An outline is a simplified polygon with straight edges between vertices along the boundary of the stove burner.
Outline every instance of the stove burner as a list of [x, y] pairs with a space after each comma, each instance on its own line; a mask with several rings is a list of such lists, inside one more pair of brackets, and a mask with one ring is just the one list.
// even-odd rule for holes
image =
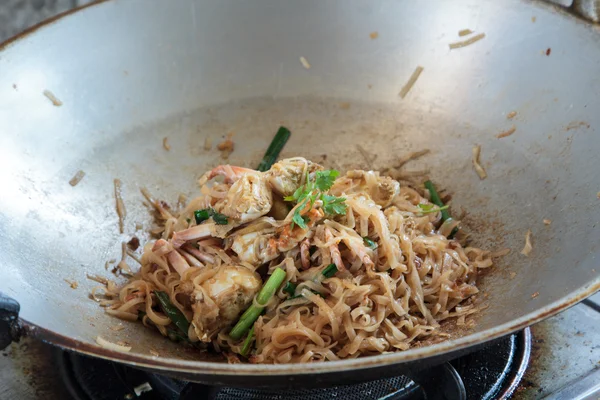
[[[215, 387], [194, 383], [190, 383], [136, 369], [116, 363], [58, 350], [56, 355], [61, 374], [68, 389], [76, 400], [133, 399], [147, 400], [206, 399], [224, 400], [235, 399], [245, 400], [254, 399], [304, 399], [327, 400], [334, 398], [353, 400], [383, 399], [387, 400], [406, 399], [459, 399], [476, 400], [508, 399], [518, 385], [525, 371], [529, 360], [531, 337], [529, 328], [505, 338], [483, 349], [428, 370], [411, 375], [412, 379], [402, 376], [363, 383], [322, 389], [284, 389], [250, 389], [227, 387]], [[424, 390], [415, 381], [420, 383]]]

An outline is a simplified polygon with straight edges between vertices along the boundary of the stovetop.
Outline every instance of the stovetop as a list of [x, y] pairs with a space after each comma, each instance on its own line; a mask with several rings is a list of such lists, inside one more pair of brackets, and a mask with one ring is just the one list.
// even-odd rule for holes
[[[488, 349], [451, 362], [465, 383], [468, 399], [495, 399], [499, 398], [522, 399], [577, 399], [584, 400], [600, 398], [600, 298], [600, 293], [561, 314], [531, 327], [529, 362], [523, 376], [519, 376], [519, 368], [523, 368], [523, 347], [528, 340], [524, 333], [508, 338]], [[3, 351], [0, 360], [0, 399], [93, 399], [115, 398], [148, 400], [185, 398], [181, 391], [192, 389], [190, 397], [196, 398], [193, 391], [208, 392], [216, 399], [260, 399], [307, 398], [312, 393], [286, 390], [284, 395], [274, 391], [243, 391], [233, 388], [186, 388], [187, 383], [156, 375], [152, 375], [105, 361], [88, 359], [69, 353], [64, 353], [50, 345], [30, 339], [25, 339]], [[321, 398], [397, 399], [414, 399], [423, 398], [421, 391], [404, 376], [388, 380], [368, 383], [350, 388], [320, 390]], [[99, 384], [99, 387], [90, 387], [89, 382]], [[143, 388], [152, 390], [143, 393]], [[74, 375], [73, 370], [82, 371]], [[503, 373], [503, 380], [497, 380]], [[516, 382], [515, 387], [508, 387]]]

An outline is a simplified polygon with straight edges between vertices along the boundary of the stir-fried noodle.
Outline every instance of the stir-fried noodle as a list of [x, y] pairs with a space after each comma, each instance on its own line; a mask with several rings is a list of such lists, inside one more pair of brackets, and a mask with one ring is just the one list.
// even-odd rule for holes
[[470, 298], [479, 291], [476, 285], [479, 270], [492, 266], [492, 253], [462, 244], [452, 237], [458, 229], [445, 209], [424, 187], [410, 187], [372, 171], [353, 170], [342, 175], [299, 157], [278, 162], [265, 172], [225, 165], [208, 172], [200, 180], [200, 195], [179, 210], [169, 209], [145, 190], [144, 195], [155, 209], [160, 229], [153, 230], [162, 237], [144, 245], [140, 268], [122, 288], [109, 283], [102, 293], [95, 293], [110, 314], [128, 320], [139, 320], [171, 339], [222, 352], [242, 354], [252, 363], [283, 363], [333, 360], [405, 350], [422, 341], [445, 337], [441, 322], [453, 318], [464, 325], [465, 317], [478, 310]]

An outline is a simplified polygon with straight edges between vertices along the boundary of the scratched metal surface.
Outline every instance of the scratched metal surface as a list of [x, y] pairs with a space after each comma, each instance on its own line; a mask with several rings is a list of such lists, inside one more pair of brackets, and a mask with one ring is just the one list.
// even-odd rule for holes
[[[533, 341], [532, 352], [529, 367], [523, 378], [520, 386], [514, 396], [514, 400], [539, 399], [549, 396], [560, 396], [555, 399], [583, 400], [588, 397], [580, 397], [593, 387], [590, 383], [565, 397], [564, 391], [589, 374], [599, 371], [600, 361], [600, 313], [584, 304], [580, 304], [565, 312], [532, 327]], [[600, 395], [599, 388], [589, 393], [590, 399], [597, 399]]]
[[[50, 338], [78, 350], [125, 359], [129, 362], [194, 373], [216, 369], [136, 325], [111, 335], [115, 320], [105, 316], [87, 296], [92, 285], [85, 280], [85, 273], [104, 273], [103, 262], [118, 255], [118, 243], [134, 234], [136, 222], [148, 227], [149, 219], [138, 192], [142, 184], [170, 202], [181, 192], [194, 193], [195, 180], [207, 166], [220, 162], [218, 155], [200, 150], [207, 135], [215, 140], [232, 131], [237, 145], [230, 162], [254, 166], [279, 123], [288, 125], [295, 132], [283, 156], [300, 154], [316, 158], [326, 152], [328, 165], [345, 168], [361, 162], [354, 144], [361, 143], [378, 156], [375, 169], [391, 164], [400, 154], [429, 147], [433, 153], [414, 168], [429, 167], [432, 177], [454, 191], [454, 204], [471, 212], [466, 224], [478, 232], [478, 242], [487, 248], [511, 247], [512, 253], [484, 285], [491, 300], [473, 334], [438, 345], [375, 358], [306, 366], [220, 366], [219, 372], [252, 374], [333, 371], [393, 363], [454, 351], [504, 333], [552, 313], [596, 289], [598, 282], [597, 261], [600, 212], [596, 195], [600, 183], [593, 162], [600, 149], [596, 131], [600, 117], [595, 111], [599, 95], [597, 30], [538, 3], [440, 2], [428, 9], [406, 2], [308, 2], [283, 4], [275, 1], [223, 2], [184, 1], [141, 7], [138, 0], [107, 2], [79, 12], [6, 46], [0, 54], [0, 179], [5, 195], [0, 198], [0, 262], [6, 272], [0, 289], [21, 301], [23, 318], [58, 335]], [[128, 214], [125, 235], [118, 235], [112, 188], [113, 177], [122, 178]], [[102, 352], [93, 342], [98, 333], [135, 343], [129, 355]], [[466, 28], [486, 33], [485, 39], [467, 48], [449, 51], [447, 44], [458, 40], [457, 31]], [[470, 152], [473, 144], [481, 144], [489, 178], [481, 182], [471, 169]], [[426, 70], [405, 100], [399, 99], [398, 92], [418, 64]], [[526, 230], [533, 230], [535, 249], [530, 258], [519, 255]], [[69, 187], [68, 180], [81, 168], [88, 174], [76, 188]], [[65, 104], [56, 108], [41, 93], [49, 89]], [[502, 141], [494, 136], [514, 124], [518, 132]], [[160, 145], [164, 136], [169, 136], [172, 148], [167, 154]], [[150, 347], [162, 351], [158, 361], [147, 352]], [[299, 63], [302, 55], [313, 65], [308, 71]], [[64, 278], [80, 282], [78, 290], [71, 289]], [[515, 121], [506, 121], [507, 112], [518, 111]], [[542, 223], [544, 217], [554, 220], [549, 227]], [[368, 36], [374, 30], [380, 34], [375, 41]], [[564, 80], [565, 71], [577, 71]], [[511, 281], [509, 271], [518, 273]]]

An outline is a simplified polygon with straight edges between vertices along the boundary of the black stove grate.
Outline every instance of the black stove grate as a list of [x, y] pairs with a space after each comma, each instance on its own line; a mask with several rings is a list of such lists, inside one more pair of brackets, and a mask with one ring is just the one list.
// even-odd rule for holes
[[[133, 399], [148, 400], [185, 400], [189, 399], [242, 400], [314, 400], [368, 400], [375, 399], [396, 400], [459, 398], [460, 393], [465, 393], [468, 400], [484, 400], [507, 399], [518, 385], [528, 363], [531, 339], [530, 330], [526, 330], [505, 338], [481, 350], [469, 354], [435, 369], [432, 374], [439, 381], [440, 374], [448, 375], [441, 383], [429, 384], [420, 380], [423, 386], [427, 386], [426, 395], [416, 383], [404, 376], [344, 386], [314, 389], [250, 389], [227, 387], [213, 387], [186, 382], [161, 375], [149, 373], [116, 363], [57, 350], [57, 361], [64, 381], [75, 400]], [[414, 379], [423, 378], [428, 374], [416, 374]], [[447, 397], [439, 393], [443, 386]]]

